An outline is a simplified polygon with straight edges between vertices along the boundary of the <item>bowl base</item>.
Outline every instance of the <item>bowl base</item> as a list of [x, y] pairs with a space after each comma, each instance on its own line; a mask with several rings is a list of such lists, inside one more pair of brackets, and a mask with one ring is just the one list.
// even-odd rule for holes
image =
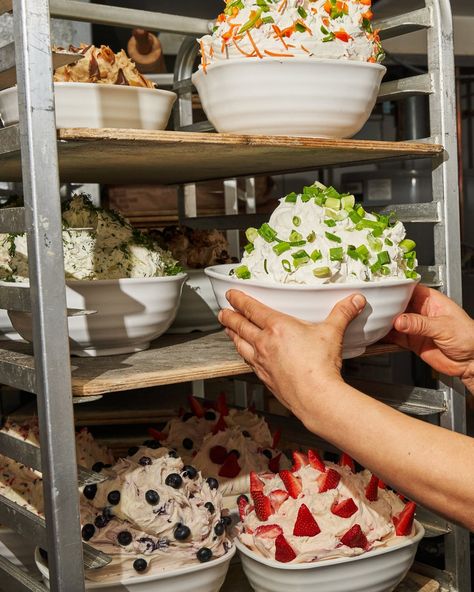
[[128, 346], [104, 348], [95, 348], [77, 349], [71, 348], [71, 355], [79, 357], [96, 357], [116, 355], [135, 353], [146, 350], [150, 347], [150, 342], [145, 342], [145, 343], [129, 345]]
[[364, 354], [366, 350], [366, 347], [357, 347], [359, 348], [354, 347], [349, 349], [344, 347], [342, 357], [344, 359], [349, 359], [353, 358], [358, 357]]

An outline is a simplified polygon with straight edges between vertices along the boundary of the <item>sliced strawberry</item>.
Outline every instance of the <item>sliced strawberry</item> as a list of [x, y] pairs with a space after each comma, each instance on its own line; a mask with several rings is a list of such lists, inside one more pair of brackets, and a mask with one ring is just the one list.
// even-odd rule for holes
[[273, 436], [272, 448], [277, 448], [280, 441], [282, 435], [282, 431], [281, 428], [278, 428], [275, 432]]
[[378, 497], [378, 486], [379, 478], [374, 475], [373, 474], [365, 490], [365, 492], [366, 498], [370, 501], [377, 501]]
[[358, 508], [353, 499], [349, 498], [338, 503], [336, 502], [332, 505], [331, 510], [332, 513], [342, 518], [348, 518], [357, 512]]
[[168, 434], [165, 433], [157, 430], [153, 428], [148, 428], [148, 434], [155, 440], [160, 441], [165, 440], [168, 438]]
[[415, 502], [409, 501], [405, 506], [401, 513], [393, 519], [397, 536], [408, 536], [411, 532], [413, 527], [414, 515], [415, 517], [416, 506]]
[[255, 531], [255, 536], [265, 539], [276, 539], [278, 536], [283, 534], [283, 530], [279, 525], [271, 524], [258, 526]]
[[321, 532], [321, 531], [316, 521], [310, 511], [308, 507], [304, 504], [302, 504], [299, 509], [297, 517], [295, 523], [293, 531], [293, 536], [304, 536], [311, 537], [315, 536]]
[[287, 490], [291, 497], [295, 499], [299, 496], [302, 490], [302, 487], [300, 479], [294, 475], [291, 471], [287, 470], [279, 471], [279, 475], [283, 482]]
[[342, 536], [340, 540], [342, 544], [352, 548], [361, 548], [365, 550], [368, 548], [368, 541], [359, 524], [356, 524], [350, 529]]
[[229, 415], [229, 409], [227, 405], [225, 393], [221, 393], [218, 397], [217, 399], [216, 406], [217, 411], [223, 416], [225, 416]]
[[381, 489], [387, 489], [387, 486], [380, 478], [378, 482], [378, 487]]
[[227, 460], [228, 452], [226, 448], [222, 446], [216, 445], [211, 448], [209, 452], [209, 457], [211, 461], [215, 464], [221, 465]]
[[326, 470], [326, 466], [324, 462], [316, 451], [310, 449], [309, 451], [308, 449], [308, 459], [311, 467], [321, 472], [325, 472]]
[[257, 474], [253, 471], [251, 471], [250, 474], [250, 491], [252, 495], [255, 492], [263, 492], [264, 488], [264, 484], [263, 483]]
[[347, 453], [343, 452], [339, 460], [339, 465], [342, 466], [348, 466], [354, 474], [355, 472], [355, 464], [353, 460]]
[[279, 472], [280, 468], [280, 460], [282, 455], [280, 452], [278, 455], [269, 460], [268, 466], [269, 470], [273, 472], [275, 474]]
[[212, 432], [214, 435], [221, 431], [225, 431], [228, 427], [223, 416], [220, 416], [218, 420], [214, 426]]
[[273, 511], [270, 500], [263, 492], [257, 492], [252, 493], [252, 496], [254, 503], [255, 512], [258, 519], [264, 522], [272, 515], [273, 515]]
[[327, 472], [322, 475], [318, 478], [319, 488], [319, 492], [322, 493], [336, 488], [340, 481], [340, 475], [335, 469], [329, 468]]
[[285, 538], [283, 534], [280, 534], [275, 541], [275, 560], [283, 563], [287, 563], [292, 561], [296, 558], [296, 554]]
[[240, 496], [238, 500], [238, 504], [239, 514], [241, 521], [243, 521], [247, 514], [247, 511], [249, 507], [249, 501], [244, 496]]
[[307, 466], [309, 463], [307, 456], [303, 453], [298, 451], [294, 451], [292, 457], [293, 455], [293, 471], [296, 471], [302, 468], [303, 466]]
[[272, 507], [276, 514], [281, 506], [289, 497], [288, 492], [281, 489], [278, 489], [271, 492], [268, 497], [269, 497]]
[[239, 464], [236, 456], [232, 454], [227, 456], [225, 461], [221, 467], [218, 474], [221, 477], [230, 478], [234, 478], [238, 476], [241, 471], [241, 468]]
[[189, 396], [188, 401], [190, 405], [192, 411], [196, 417], [200, 418], [204, 417], [205, 412], [203, 407], [199, 401], [193, 396]]

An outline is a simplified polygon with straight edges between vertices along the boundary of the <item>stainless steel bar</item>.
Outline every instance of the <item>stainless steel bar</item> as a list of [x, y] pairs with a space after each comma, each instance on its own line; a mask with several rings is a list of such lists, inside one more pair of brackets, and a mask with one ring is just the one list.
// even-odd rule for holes
[[451, 532], [452, 528], [449, 522], [448, 522], [443, 518], [427, 509], [421, 506], [417, 507], [416, 519], [422, 522], [425, 528], [429, 529], [431, 536], [439, 536], [439, 534], [447, 534]]
[[384, 214], [389, 214], [390, 212], [394, 212], [398, 220], [403, 222], [420, 223], [436, 223], [441, 221], [439, 203], [435, 202], [428, 202], [424, 203], [402, 204], [395, 204], [385, 207], [374, 207], [373, 209], [379, 213]]
[[[73, 413], [64, 275], [54, 101], [49, 8], [48, 0], [13, 0], [14, 33], [16, 50], [25, 213], [25, 222], [27, 227], [37, 392], [44, 485], [44, 500], [51, 581], [52, 592], [84, 592], [84, 581], [78, 495]], [[83, 10], [89, 5], [81, 4]]]
[[416, 269], [421, 276], [421, 282], [426, 285], [430, 287], [442, 287], [444, 284], [444, 271], [443, 267], [439, 265], [433, 266], [420, 266]]
[[380, 36], [382, 40], [384, 40], [399, 36], [416, 31], [429, 28], [433, 26], [433, 22], [431, 13], [428, 7], [425, 7], [408, 13], [402, 14], [396, 16], [378, 20], [374, 22], [374, 28], [380, 30]]
[[0, 373], [1, 383], [32, 393], [37, 393], [35, 368], [33, 356], [16, 351], [14, 347], [10, 349], [6, 343], [3, 347], [0, 347]]
[[6, 208], [0, 210], [0, 233], [25, 233], [25, 217], [24, 208], [20, 207], [16, 207], [14, 208]]
[[17, 566], [4, 557], [0, 555], [0, 580], [2, 583], [2, 588], [11, 592], [48, 592], [48, 589], [34, 577]]
[[423, 94], [427, 95], [433, 93], [433, 87], [431, 77], [429, 74], [421, 74], [423, 75], [414, 76], [382, 83], [380, 89], [377, 99], [378, 103], [389, 100], [393, 101], [401, 99], [410, 96]]
[[177, 131], [194, 132], [214, 132], [215, 130], [212, 124], [208, 121], [199, 122], [186, 126], [179, 127]]
[[3, 285], [0, 289], [0, 309], [3, 309], [17, 311], [31, 311], [30, 291], [28, 288], [14, 285], [16, 284], [12, 284], [10, 285]]
[[51, 17], [88, 22], [98, 24], [131, 28], [137, 27], [164, 32], [198, 36], [208, 34], [213, 23], [205, 19], [179, 16], [163, 13], [124, 8], [111, 5], [102, 5], [90, 4], [74, 0], [51, 0], [50, 5]]
[[[237, 179], [226, 179], [224, 182], [224, 193], [225, 211], [226, 215], [238, 215], [238, 192]], [[240, 235], [239, 230], [227, 230], [226, 234], [229, 246], [229, 254], [233, 257], [240, 258]]]
[[20, 148], [20, 138], [19, 125], [17, 124], [0, 129], [0, 155], [7, 154], [13, 152], [19, 152]]

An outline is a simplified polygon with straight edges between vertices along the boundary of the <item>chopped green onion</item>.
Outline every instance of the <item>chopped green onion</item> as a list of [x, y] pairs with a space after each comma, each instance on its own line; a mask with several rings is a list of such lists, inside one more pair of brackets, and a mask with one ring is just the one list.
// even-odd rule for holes
[[290, 273], [292, 271], [291, 264], [288, 260], [285, 259], [281, 262], [284, 269], [287, 273]]
[[258, 229], [258, 233], [265, 241], [270, 243], [274, 241], [277, 235], [277, 232], [266, 223], [265, 223]]
[[380, 252], [383, 248], [383, 244], [381, 240], [377, 238], [375, 238], [370, 232], [367, 236], [367, 240], [371, 249], [372, 249], [376, 252]]
[[330, 240], [334, 242], [341, 243], [342, 241], [342, 239], [336, 235], [329, 232], [325, 232], [325, 236]]
[[307, 237], [307, 241], [310, 243], [314, 242], [316, 239], [316, 234], [313, 230]]
[[343, 196], [341, 199], [341, 204], [343, 209], [349, 211], [353, 210], [353, 208], [355, 204], [355, 197], [352, 195], [346, 195], [348, 196]]
[[326, 43], [334, 40], [335, 38], [335, 34], [332, 32], [326, 36], [322, 38], [322, 42]]
[[344, 252], [343, 247], [338, 247], [334, 248], [331, 248], [329, 252], [331, 261], [341, 261], [343, 260]]
[[382, 236], [383, 232], [383, 230], [381, 227], [377, 227], [372, 230], [372, 234], [374, 237], [378, 237]]
[[370, 253], [368, 249], [365, 245], [361, 245], [355, 249], [358, 255], [360, 260], [365, 264], [367, 264], [369, 259]]
[[370, 230], [377, 229], [381, 229], [381, 225], [378, 221], [374, 221], [362, 219], [357, 225], [356, 228], [357, 230], [368, 229], [372, 229]]
[[273, 23], [275, 22], [273, 18], [274, 17], [268, 16], [262, 18], [262, 23], [267, 24]]
[[289, 194], [288, 194], [285, 199], [285, 202], [292, 203], [296, 203], [298, 195], [294, 192], [293, 192]]
[[295, 26], [296, 31], [303, 33], [307, 30], [305, 26], [299, 22], [297, 22], [296, 21]]
[[355, 247], [351, 245], [350, 245], [347, 250], [347, 252], [348, 256], [355, 260], [359, 260], [359, 255]]
[[380, 270], [382, 266], [380, 262], [378, 261], [377, 260], [370, 268], [371, 272], [374, 274], [378, 273]]
[[255, 13], [241, 28], [238, 33], [238, 35], [241, 35], [254, 27], [261, 17], [262, 13], [262, 9], [260, 7]]
[[268, 272], [267, 263], [267, 259], [265, 259], [264, 262], [264, 270], [266, 274], [270, 273]]
[[302, 193], [304, 194], [301, 195], [301, 199], [303, 203], [306, 203], [310, 201], [311, 197], [309, 194]]
[[310, 258], [307, 252], [303, 250], [301, 250], [297, 252], [292, 254], [292, 256], [294, 260], [293, 262], [296, 268], [297, 268], [309, 262]]
[[313, 275], [318, 278], [324, 278], [331, 277], [331, 271], [329, 267], [320, 267], [318, 268], [314, 268], [313, 271]]
[[333, 197], [327, 197], [325, 204], [326, 207], [335, 210], [340, 210], [341, 208], [341, 199]]
[[405, 271], [405, 277], [408, 279], [416, 279], [420, 276], [419, 275], [417, 272], [413, 271]]
[[404, 239], [399, 243], [399, 247], [405, 252], [403, 253], [407, 253], [414, 250], [416, 246], [416, 242], [410, 239]]
[[384, 241], [387, 246], [393, 246], [393, 242], [388, 238], [387, 237]]
[[251, 243], [253, 243], [257, 237], [259, 233], [257, 229], [252, 227], [249, 227], [245, 232], [245, 233], [247, 240]]
[[250, 254], [255, 248], [253, 244], [254, 243], [247, 243], [249, 244], [245, 245], [244, 249], [246, 252], [246, 253]]
[[234, 269], [234, 271], [235, 275], [240, 279], [250, 279], [251, 275], [250, 271], [246, 265], [242, 265]]
[[324, 196], [322, 195], [318, 195], [314, 197], [314, 199], [315, 203], [319, 206], [324, 206], [326, 200]]
[[287, 242], [280, 242], [273, 246], [273, 250], [275, 254], [279, 256], [291, 248], [290, 244]]
[[301, 220], [298, 216], [294, 216], [293, 219], [293, 224], [295, 227], [299, 227], [301, 224]]
[[329, 32], [322, 24], [320, 28], [321, 32], [325, 35], [328, 35], [329, 33]]
[[361, 216], [354, 210], [350, 211], [349, 212], [349, 217], [354, 224], [356, 224], [362, 220]]
[[378, 252], [377, 258], [381, 265], [385, 265], [390, 263], [391, 261], [391, 259], [389, 254], [387, 251], [383, 251], [379, 253]]
[[323, 222], [329, 227], [335, 227], [336, 225], [336, 221], [332, 219], [323, 220], [325, 221]]
[[356, 210], [357, 214], [362, 218], [364, 218], [366, 214], [366, 212], [362, 206], [358, 206]]
[[303, 237], [302, 236], [298, 231], [294, 230], [291, 231], [289, 238], [290, 242], [301, 241]]
[[301, 6], [299, 6], [297, 10], [300, 16], [304, 19], [306, 19], [308, 15], [308, 14], [305, 9]]
[[326, 197], [331, 198], [335, 198], [340, 199], [341, 197], [340, 193], [333, 187], [331, 186], [329, 187], [327, 187], [325, 191]]
[[306, 240], [302, 240], [304, 239], [298, 241], [294, 241], [290, 242], [290, 246], [293, 247], [297, 247], [306, 245]]
[[382, 274], [382, 275], [386, 276], [390, 275], [390, 268], [389, 268], [386, 266], [382, 266], [380, 270], [380, 271]]
[[311, 253], [311, 259], [315, 262], [321, 259], [322, 258], [322, 254], [320, 250], [316, 249]]

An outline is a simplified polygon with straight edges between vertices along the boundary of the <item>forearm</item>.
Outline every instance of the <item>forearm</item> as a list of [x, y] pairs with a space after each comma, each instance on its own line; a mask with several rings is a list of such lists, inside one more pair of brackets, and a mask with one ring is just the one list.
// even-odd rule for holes
[[474, 516], [471, 510], [474, 503], [474, 440], [469, 438], [406, 416], [341, 382], [326, 389], [315, 389], [303, 399], [307, 402], [303, 413], [299, 414], [306, 427], [351, 456], [397, 490], [432, 510], [445, 515], [449, 512], [449, 518], [474, 530]]

